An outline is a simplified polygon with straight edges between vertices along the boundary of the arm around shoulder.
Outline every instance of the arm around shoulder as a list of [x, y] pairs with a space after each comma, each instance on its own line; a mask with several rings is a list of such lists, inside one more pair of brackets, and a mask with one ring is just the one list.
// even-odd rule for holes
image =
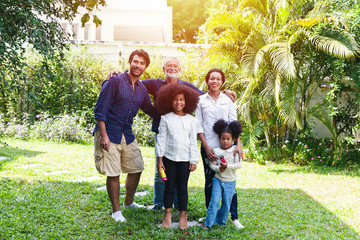
[[236, 92], [229, 90], [225, 90], [222, 92], [226, 95], [234, 102], [237, 100], [237, 96]]

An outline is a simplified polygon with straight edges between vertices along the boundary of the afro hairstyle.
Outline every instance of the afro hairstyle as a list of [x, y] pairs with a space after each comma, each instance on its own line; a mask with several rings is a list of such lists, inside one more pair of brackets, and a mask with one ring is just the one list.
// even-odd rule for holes
[[229, 133], [231, 134], [233, 139], [237, 139], [240, 134], [241, 134], [242, 130], [242, 124], [238, 121], [237, 120], [229, 122], [229, 123], [222, 119], [221, 119], [217, 121], [216, 121], [213, 126], [213, 131], [220, 137], [222, 133]]
[[163, 115], [173, 111], [172, 102], [176, 95], [180, 94], [184, 94], [185, 100], [185, 105], [184, 112], [190, 114], [194, 112], [197, 106], [198, 100], [199, 102], [199, 97], [200, 93], [199, 93], [193, 89], [181, 83], [169, 83], [159, 89], [157, 98], [155, 104], [160, 114]]

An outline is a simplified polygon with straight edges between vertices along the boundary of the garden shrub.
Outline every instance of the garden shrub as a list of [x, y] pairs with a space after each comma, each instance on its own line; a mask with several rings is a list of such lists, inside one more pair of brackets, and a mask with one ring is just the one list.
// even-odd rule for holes
[[332, 139], [328, 138], [320, 138], [316, 135], [314, 136], [311, 128], [308, 128], [298, 133], [298, 137], [290, 140], [286, 140], [282, 143], [276, 144], [270, 147], [266, 146], [265, 142], [260, 140], [257, 141], [252, 151], [253, 159], [261, 163], [265, 163], [268, 161], [280, 163], [287, 162], [292, 162], [299, 165], [322, 166], [330, 166], [335, 164], [339, 162], [340, 156], [336, 155], [333, 149]]
[[342, 150], [337, 154], [335, 154], [332, 144], [332, 139], [328, 138], [320, 138], [316, 136], [303, 136], [293, 140], [293, 142], [286, 140], [281, 146], [275, 145], [271, 147], [263, 146], [260, 140], [253, 148], [249, 148], [250, 151], [245, 154], [247, 160], [252, 160], [257, 162], [260, 164], [266, 164], [267, 162], [286, 163], [292, 162], [298, 165], [319, 166], [345, 166], [360, 165], [360, 150], [357, 143], [351, 138], [345, 138], [341, 140]]
[[359, 147], [360, 141], [356, 142], [354, 138], [348, 137], [347, 138], [343, 138], [341, 141], [342, 148], [343, 150], [341, 154], [341, 158], [339, 162], [338, 160], [338, 165], [342, 165], [346, 166], [353, 165], [360, 165], [360, 149]]
[[245, 159], [248, 160], [255, 161], [260, 164], [265, 164], [266, 158], [264, 154], [264, 152], [261, 148], [263, 147], [255, 148], [257, 147], [251, 147], [247, 153], [245, 155]]
[[34, 124], [30, 126], [29, 130], [31, 138], [43, 139], [64, 142], [90, 143], [93, 141], [92, 134], [94, 126], [86, 125], [85, 118], [76, 114], [67, 114], [50, 117], [48, 114], [39, 114], [36, 116], [38, 120], [34, 122]]
[[[96, 123], [87, 124], [84, 116], [86, 112], [81, 115], [73, 114], [65, 114], [53, 116], [47, 113], [37, 114], [35, 122], [31, 124], [26, 116], [20, 121], [15, 120], [6, 122], [4, 120], [0, 114], [0, 136], [10, 137], [24, 139], [40, 139], [52, 141], [81, 143], [84, 144], [93, 144], [93, 138], [92, 134]], [[134, 119], [133, 130], [135, 134], [138, 144], [142, 146], [147, 146], [154, 147], [154, 134], [151, 130], [152, 119], [141, 111], [138, 114]]]
[[[13, 88], [9, 85], [5, 85], [0, 94], [0, 108], [6, 120], [21, 119], [27, 112], [30, 123], [34, 122], [37, 115], [43, 112], [47, 112], [51, 115], [60, 115], [67, 112], [75, 113], [92, 112], [100, 90], [102, 81], [105, 79], [106, 75], [112, 67], [103, 61], [100, 57], [92, 55], [87, 52], [86, 48], [81, 47], [64, 52], [64, 59], [60, 62], [48, 59], [44, 59], [34, 52], [29, 50], [26, 55], [26, 60], [27, 66], [25, 70], [27, 74], [27, 80], [16, 88]], [[89, 124], [92, 120], [91, 114], [86, 114], [86, 119]], [[45, 68], [44, 61], [48, 63], [49, 68]]]
[[[23, 83], [23, 87], [15, 89], [2, 89], [0, 96], [0, 106], [2, 113], [0, 120], [0, 134], [11, 137], [28, 139], [35, 138], [59, 141], [64, 141], [86, 143], [92, 143], [92, 132], [95, 122], [93, 111], [101, 88], [101, 84], [111, 69], [118, 69], [123, 71], [128, 68], [127, 59], [121, 59], [119, 66], [115, 67], [105, 63], [100, 57], [90, 54], [84, 46], [64, 52], [65, 58], [61, 63], [44, 59], [33, 51], [29, 50], [26, 56], [28, 66], [26, 70], [28, 81]], [[133, 129], [139, 145], [148, 146], [154, 146], [154, 134], [151, 130], [152, 119], [140, 111], [134, 120]], [[164, 58], [156, 56], [151, 58], [151, 63], [140, 79], [155, 78], [165, 78], [162, 68]], [[185, 77], [187, 81], [192, 82], [197, 81], [193, 77], [199, 70], [197, 63], [194, 59], [182, 59], [182, 73], [179, 77]], [[44, 69], [42, 61], [47, 61], [51, 69]]]
[[9, 137], [25, 139], [31, 138], [65, 142], [88, 143], [92, 143], [92, 137], [93, 125], [86, 125], [86, 122], [83, 116], [78, 116], [75, 114], [67, 114], [55, 116], [51, 116], [47, 113], [43, 114], [37, 114], [37, 120], [32, 124], [30, 124], [28, 119], [29, 118], [25, 117], [20, 121], [15, 120], [6, 122], [0, 120], [0, 130], [3, 135]]
[[153, 147], [155, 146], [155, 141], [154, 137], [155, 133], [151, 131], [152, 119], [147, 115], [145, 115], [141, 110], [134, 119], [133, 125], [132, 128], [136, 138], [138, 144], [142, 146], [146, 146]]
[[294, 162], [300, 164], [304, 165], [304, 164], [308, 165], [317, 166], [325, 165], [330, 166], [335, 162], [334, 159], [336, 157], [332, 148], [332, 140], [328, 138], [324, 138], [314, 137], [309, 136], [305, 138], [295, 139], [294, 143], [289, 147], [294, 149]]

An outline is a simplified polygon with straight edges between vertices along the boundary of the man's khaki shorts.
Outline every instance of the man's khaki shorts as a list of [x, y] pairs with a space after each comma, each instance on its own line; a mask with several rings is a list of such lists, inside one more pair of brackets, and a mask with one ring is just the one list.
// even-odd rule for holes
[[124, 135], [122, 136], [121, 143], [117, 144], [110, 142], [110, 146], [109, 151], [105, 151], [100, 145], [100, 132], [97, 130], [94, 135], [94, 141], [95, 149], [94, 154], [95, 160], [95, 164], [97, 171], [101, 174], [112, 177], [120, 175], [120, 173], [138, 173], [144, 171], [144, 163], [142, 157], [141, 152], [136, 141], [133, 142], [127, 145]]

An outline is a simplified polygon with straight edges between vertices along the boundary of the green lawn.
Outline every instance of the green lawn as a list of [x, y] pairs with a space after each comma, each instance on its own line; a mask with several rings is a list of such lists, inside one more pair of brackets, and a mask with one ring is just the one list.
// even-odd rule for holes
[[[0, 156], [6, 156], [10, 159], [0, 161], [0, 239], [360, 239], [360, 169], [351, 169], [345, 170], [321, 167], [317, 169], [292, 165], [260, 165], [250, 162], [245, 162], [237, 180], [237, 190], [239, 198], [239, 220], [245, 226], [245, 230], [237, 231], [230, 223], [225, 228], [215, 227], [214, 231], [208, 232], [196, 227], [183, 231], [176, 229], [158, 229], [163, 213], [144, 209], [123, 210], [127, 223], [118, 223], [111, 219], [111, 205], [107, 197], [106, 191], [97, 191], [98, 187], [104, 186], [105, 178], [96, 172], [93, 161], [93, 146], [35, 141], [26, 141], [7, 139], [8, 146], [0, 148]], [[195, 220], [206, 215], [203, 192], [204, 179], [201, 163], [197, 170], [190, 175], [189, 220]], [[141, 148], [146, 165], [138, 191], [147, 191], [151, 194], [135, 198], [138, 203], [148, 205], [152, 204], [152, 196], [154, 165], [153, 148]], [[126, 176], [121, 176], [121, 181], [123, 184]], [[123, 187], [120, 194], [124, 194]], [[176, 215], [173, 220], [178, 220]]]

